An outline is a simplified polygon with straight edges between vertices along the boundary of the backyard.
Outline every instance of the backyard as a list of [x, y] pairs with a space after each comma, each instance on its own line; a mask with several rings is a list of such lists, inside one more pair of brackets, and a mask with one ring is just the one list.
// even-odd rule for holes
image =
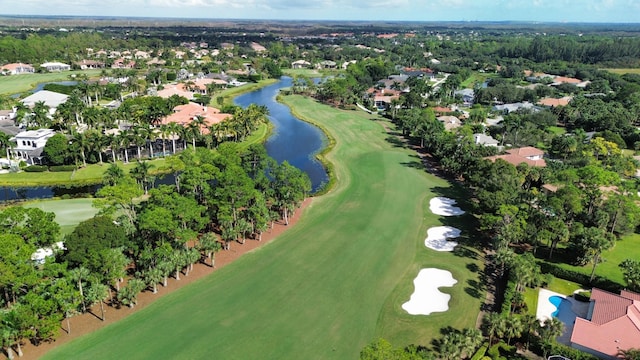
[[37, 74], [26, 74], [11, 76], [0, 76], [0, 95], [6, 95], [19, 93], [28, 91], [34, 88], [39, 83], [62, 81], [69, 81], [71, 75], [85, 74], [90, 77], [97, 76], [100, 74], [101, 70], [95, 70], [72, 71]]
[[[130, 359], [222, 357], [232, 359], [356, 358], [361, 348], [375, 338], [383, 336], [399, 345], [417, 344], [428, 345], [431, 338], [439, 336], [442, 327], [473, 327], [484, 293], [479, 285], [482, 262], [477, 253], [466, 247], [450, 253], [438, 253], [424, 247], [427, 226], [452, 223], [467, 232], [466, 218], [452, 220], [438, 217], [429, 212], [429, 199], [435, 196], [463, 197], [445, 181], [425, 172], [417, 155], [384, 129], [381, 122], [362, 112], [335, 110], [298, 96], [285, 99], [298, 116], [319, 123], [335, 140], [335, 148], [326, 156], [334, 165], [336, 185], [329, 193], [313, 200], [298, 223], [279, 238], [191, 285], [160, 299], [152, 305], [123, 320], [54, 350], [46, 355], [46, 359], [88, 358], [97, 359], [126, 358]], [[451, 271], [458, 284], [441, 290], [452, 295], [449, 311], [426, 316], [410, 316], [400, 308], [412, 291], [412, 280], [421, 268], [436, 267]]]

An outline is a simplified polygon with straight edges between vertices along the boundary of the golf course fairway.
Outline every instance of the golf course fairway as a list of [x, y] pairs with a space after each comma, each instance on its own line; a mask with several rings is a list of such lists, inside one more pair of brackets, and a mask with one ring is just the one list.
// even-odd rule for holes
[[[425, 172], [414, 151], [407, 149], [385, 131], [381, 121], [363, 112], [337, 110], [299, 96], [283, 98], [298, 116], [320, 124], [335, 140], [335, 147], [325, 156], [334, 166], [335, 186], [329, 193], [313, 200], [298, 223], [274, 241], [243, 256], [233, 263], [196, 282], [166, 296], [121, 321], [55, 349], [46, 355], [47, 359], [356, 359], [362, 347], [377, 337], [384, 337], [398, 347], [412, 343], [428, 345], [443, 327], [474, 327], [483, 292], [479, 296], [469, 289], [469, 285], [478, 281], [477, 268], [483, 266], [473, 251], [441, 253], [424, 248], [427, 227], [452, 224], [466, 232], [464, 221], [456, 225], [429, 212], [429, 199], [435, 196], [455, 196], [447, 182]], [[449, 311], [428, 316], [411, 316], [400, 308], [413, 292], [412, 281], [423, 267], [435, 267], [450, 271], [458, 282], [454, 287], [440, 289], [451, 295]]]

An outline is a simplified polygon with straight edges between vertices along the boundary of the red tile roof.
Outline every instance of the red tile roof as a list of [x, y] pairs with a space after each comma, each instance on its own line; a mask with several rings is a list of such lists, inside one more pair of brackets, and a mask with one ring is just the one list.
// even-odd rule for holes
[[204, 119], [205, 125], [201, 127], [201, 131], [204, 135], [209, 133], [208, 127], [226, 120], [233, 115], [221, 113], [218, 109], [211, 107], [205, 107], [204, 106], [191, 102], [187, 104], [177, 106], [174, 110], [175, 112], [162, 120], [161, 124], [176, 123], [186, 127], [192, 122], [193, 122], [196, 116], [202, 116]]
[[619, 350], [626, 350], [632, 348], [640, 348], [640, 294], [623, 291], [618, 295], [594, 288], [591, 297], [592, 304], [591, 321], [577, 317], [571, 339], [572, 344], [578, 345], [612, 357], [617, 355]]
[[558, 76], [552, 80], [556, 83], [561, 83], [578, 84], [582, 82], [581, 80], [575, 78], [563, 77]]
[[527, 147], [515, 148], [505, 151], [509, 154], [511, 154], [523, 157], [527, 157], [542, 156], [544, 155], [544, 151], [541, 150], [534, 147], [529, 146]]

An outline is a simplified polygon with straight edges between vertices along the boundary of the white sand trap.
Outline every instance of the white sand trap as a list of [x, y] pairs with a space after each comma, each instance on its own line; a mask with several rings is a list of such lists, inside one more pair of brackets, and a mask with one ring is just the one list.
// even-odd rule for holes
[[435, 268], [427, 268], [421, 270], [418, 275], [414, 280], [415, 291], [411, 296], [409, 301], [404, 303], [401, 307], [411, 315], [428, 315], [434, 312], [444, 312], [448, 310], [448, 302], [451, 296], [441, 292], [437, 288], [444, 287], [450, 287], [458, 282], [452, 276], [451, 272]]
[[444, 197], [436, 197], [430, 200], [430, 209], [434, 214], [444, 216], [456, 216], [464, 214], [465, 212], [455, 205], [458, 203], [452, 199]]
[[460, 236], [461, 230], [453, 227], [447, 226], [439, 226], [430, 228], [427, 232], [428, 236], [425, 240], [425, 246], [431, 249], [438, 251], [453, 251], [455, 247], [459, 244], [454, 241], [448, 241], [447, 238], [456, 238]]

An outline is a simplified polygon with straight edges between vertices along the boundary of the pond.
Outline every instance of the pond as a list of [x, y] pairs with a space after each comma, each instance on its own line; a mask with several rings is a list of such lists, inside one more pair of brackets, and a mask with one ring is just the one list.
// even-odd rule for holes
[[[27, 92], [32, 93], [34, 93], [38, 91], [43, 90], [45, 86], [49, 84], [53, 84], [69, 86], [77, 85], [79, 83], [76, 81], [60, 81], [56, 82], [49, 82], [39, 83], [32, 89]], [[10, 97], [14, 98], [18, 98], [25, 93], [18, 93], [10, 95]]]
[[[245, 107], [253, 103], [267, 106], [270, 114], [269, 118], [274, 126], [274, 131], [265, 144], [266, 149], [268, 154], [279, 162], [286, 161], [307, 173], [311, 180], [313, 193], [329, 180], [326, 171], [320, 162], [315, 159], [315, 154], [322, 149], [326, 141], [326, 137], [317, 127], [296, 118], [291, 114], [289, 108], [277, 102], [276, 97], [279, 90], [291, 86], [291, 78], [283, 77], [279, 82], [261, 89], [242, 95], [234, 100], [237, 105]], [[0, 201], [20, 200], [40, 198], [60, 197], [64, 196], [79, 197], [94, 193], [99, 189], [99, 185], [70, 187], [60, 186], [20, 187], [0, 187]], [[173, 175], [170, 174], [157, 179], [156, 184], [170, 184], [174, 182]]]
[[274, 84], [237, 97], [234, 102], [238, 106], [246, 107], [252, 103], [266, 106], [269, 111], [269, 119], [275, 127], [272, 136], [266, 141], [265, 146], [268, 154], [280, 163], [286, 160], [292, 165], [302, 170], [308, 174], [311, 180], [313, 193], [317, 190], [328, 181], [328, 175], [322, 164], [314, 157], [325, 145], [327, 141], [326, 137], [322, 131], [314, 125], [300, 120], [292, 115], [290, 109], [286, 106], [277, 102], [276, 97], [280, 89], [292, 86], [292, 78], [283, 76], [280, 81]]

